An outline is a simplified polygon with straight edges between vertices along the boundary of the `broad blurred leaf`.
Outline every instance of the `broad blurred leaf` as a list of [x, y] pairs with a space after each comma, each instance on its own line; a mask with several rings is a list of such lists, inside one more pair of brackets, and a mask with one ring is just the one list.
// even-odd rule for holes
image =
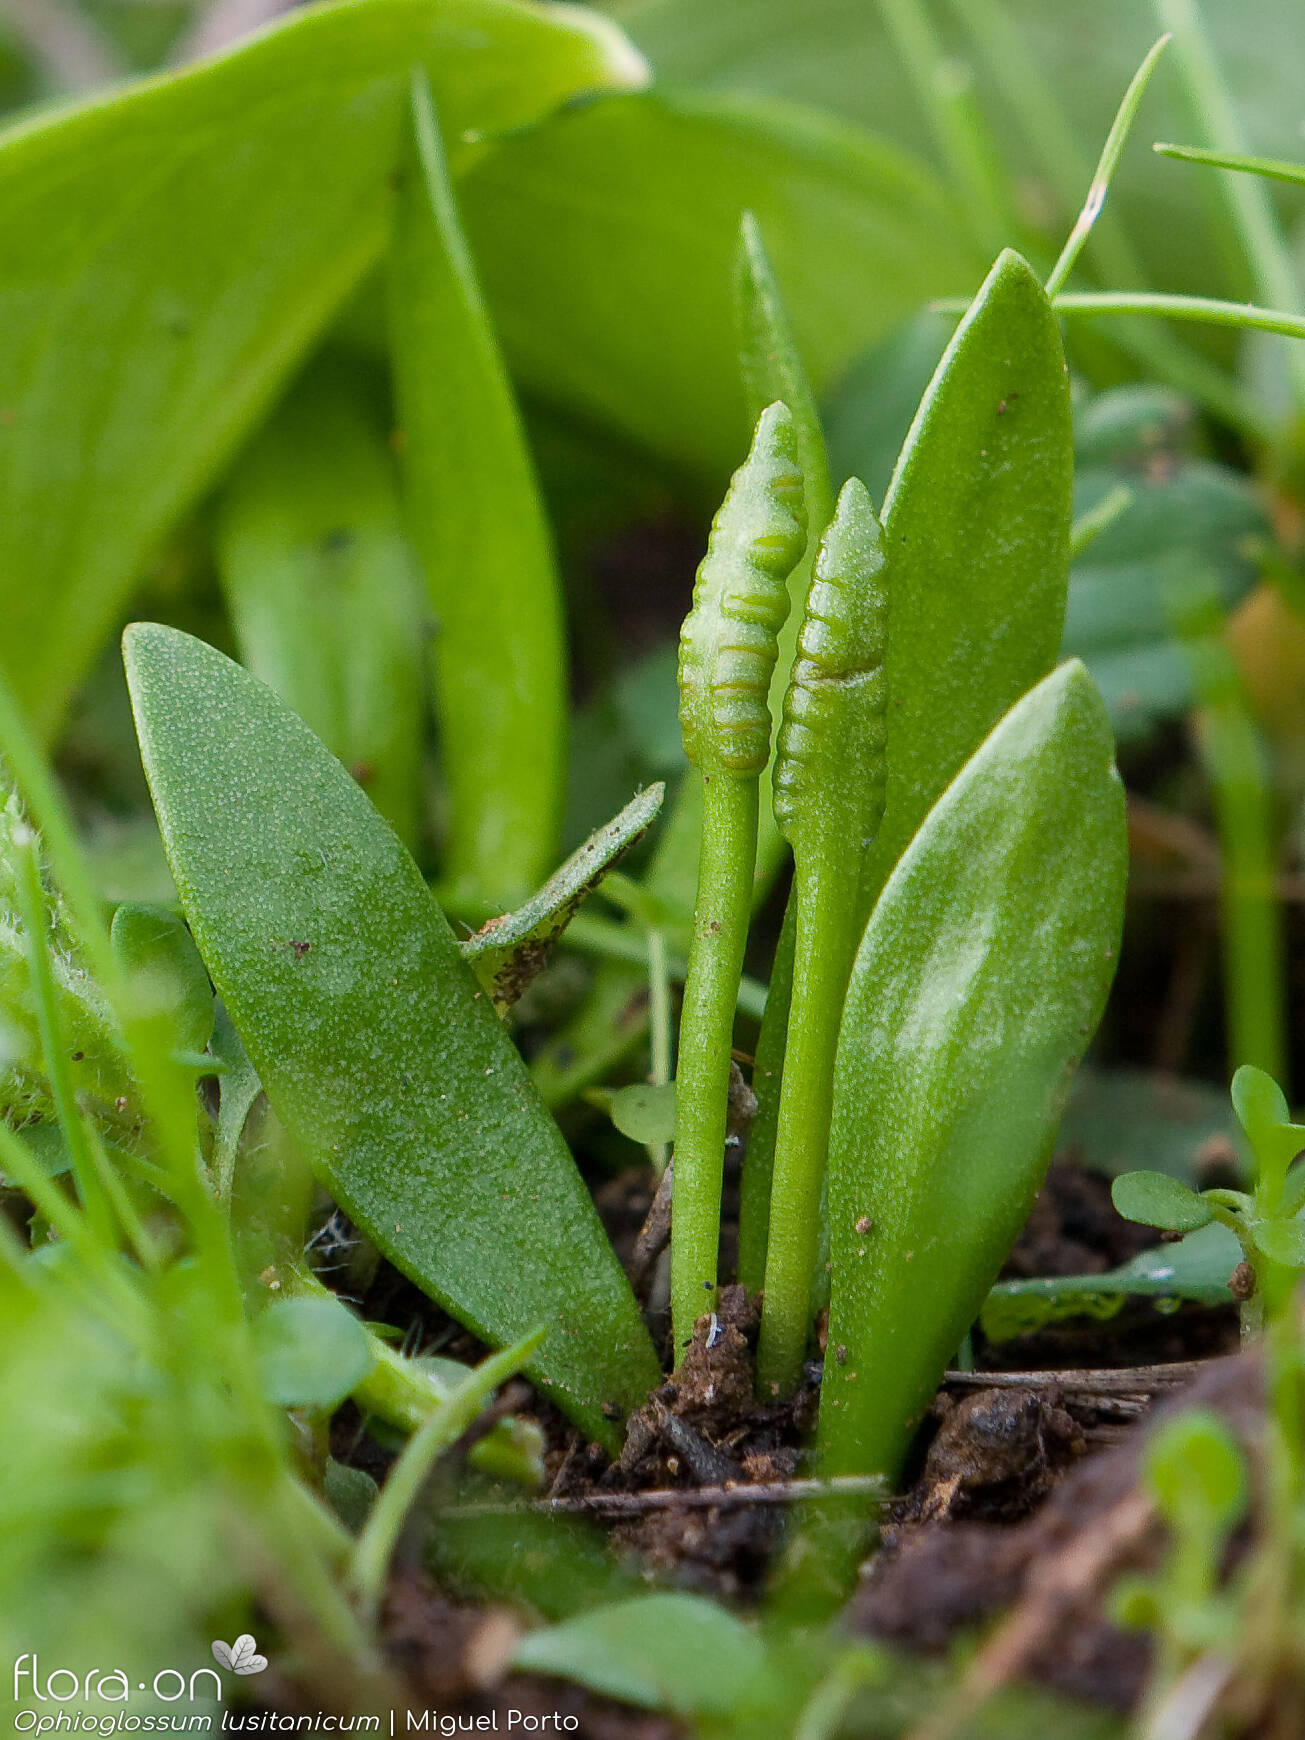
[[156, 540], [198, 495], [383, 247], [390, 216], [412, 65], [426, 65], [451, 138], [519, 128], [585, 90], [642, 81], [643, 67], [612, 27], [578, 12], [467, 0], [349, 0], [304, 9], [227, 57], [12, 128], [0, 144], [0, 528], [6, 670], [42, 730], [51, 733]]
[[1226, 1092], [1208, 1083], [1150, 1071], [1098, 1068], [1086, 1064], [1078, 1073], [1060, 1126], [1058, 1149], [1076, 1154], [1086, 1167], [1112, 1177], [1137, 1168], [1161, 1171], [1190, 1184], [1203, 1185], [1197, 1164], [1203, 1150], [1221, 1151], [1242, 1169], [1246, 1150]]
[[1069, 1079], [1096, 1026], [1114, 970], [1127, 866], [1122, 787], [1112, 765], [1112, 740], [1101, 700], [1083, 668], [1071, 662], [1044, 680], [1001, 721], [931, 813], [894, 872], [869, 922], [853, 971], [838, 1048], [828, 1187], [832, 1269], [829, 1341], [846, 1352], [826, 1365], [821, 1412], [822, 1442], [829, 1472], [884, 1472], [892, 1479], [947, 1361], [977, 1314], [1040, 1186]]
[[725, 1715], [750, 1697], [767, 1667], [763, 1642], [742, 1622], [716, 1603], [688, 1593], [651, 1594], [603, 1607], [529, 1636], [516, 1649], [512, 1664], [519, 1669], [574, 1680], [601, 1694], [629, 1703], [683, 1715]]
[[1228, 467], [1193, 454], [1194, 420], [1190, 405], [1162, 389], [1140, 386], [1108, 392], [1079, 410], [1076, 421], [1076, 514], [1089, 512], [1123, 481], [1133, 493], [1132, 504], [1095, 540], [1073, 569], [1062, 651], [1083, 658], [1101, 688], [1120, 738], [1136, 738], [1159, 720], [1185, 712], [1196, 703], [1190, 657], [1174, 638], [1166, 591], [1198, 577], [1226, 609], [1238, 603], [1258, 579], [1257, 547], [1269, 539], [1270, 524], [1250, 482]]
[[970, 290], [978, 273], [954, 212], [919, 165], [890, 146], [814, 113], [768, 104], [676, 101], [651, 96], [610, 100], [571, 110], [539, 129], [506, 142], [472, 170], [458, 190], [479, 274], [515, 372], [534, 393], [604, 424], [707, 480], [704, 499], [713, 498], [746, 447], [748, 432], [733, 310], [733, 253], [742, 210], [754, 211], [791, 313], [801, 356], [818, 392], [858, 353], [933, 295]]
[[384, 414], [371, 379], [334, 356], [316, 361], [241, 456], [223, 489], [218, 506], [217, 549], [224, 590], [243, 662], [287, 702], [363, 784], [373, 802], [410, 847], [416, 839], [420, 758], [424, 733], [423, 678], [427, 609], [403, 526]]
[[140, 624], [128, 632], [126, 657], [144, 759], [172, 869], [191, 928], [271, 1102], [323, 1184], [390, 1260], [484, 1339], [505, 1346], [546, 1317], [555, 1327], [529, 1369], [591, 1436], [612, 1445], [617, 1434], [603, 1404], [622, 1412], [639, 1404], [659, 1370], [630, 1291], [560, 1133], [532, 1090], [522, 1062], [406, 851], [343, 768], [274, 694], [217, 652], [176, 631]]
[[[607, 0], [607, 6], [651, 58], [660, 84], [672, 89], [769, 95], [817, 103], [914, 149], [927, 150], [934, 144], [930, 123], [885, 27], [882, 7], [867, 0], [808, 0], [799, 8], [783, 0]], [[1155, 14], [1136, 0], [1103, 0], [1087, 9], [1075, 0], [1002, 0], [1002, 10], [1016, 29], [1041, 79], [1044, 100], [1053, 103], [1079, 152], [1083, 193], [1121, 95], [1156, 35]], [[1238, 7], [1209, 3], [1201, 9], [1252, 149], [1283, 157], [1300, 157], [1300, 91], [1305, 82], [1305, 45], [1294, 0], [1250, 0]], [[1221, 225], [1212, 228], [1207, 171], [1166, 162], [1134, 145], [1110, 197], [1160, 284], [1241, 291], [1235, 249], [1222, 247]], [[1058, 242], [1073, 213], [1055, 196], [1045, 155], [1019, 135], [969, 32], [957, 22], [972, 10], [981, 29], [984, 15], [965, 0], [929, 0], [926, 10], [939, 30], [947, 77], [955, 84], [973, 74], [977, 104], [994, 126], [1030, 210], [1039, 213]], [[1147, 95], [1144, 139], [1191, 137], [1192, 124], [1177, 81], [1163, 72]]]
[[1127, 1263], [1104, 1273], [998, 1282], [985, 1300], [978, 1321], [988, 1339], [998, 1341], [1038, 1330], [1050, 1322], [1080, 1316], [1104, 1319], [1114, 1316], [1131, 1297], [1150, 1299], [1160, 1310], [1174, 1309], [1181, 1300], [1209, 1306], [1231, 1305], [1234, 1301], [1227, 1282], [1243, 1255], [1237, 1236], [1228, 1228], [1214, 1222], [1174, 1243], [1143, 1252]]
[[369, 1372], [375, 1362], [364, 1327], [342, 1302], [328, 1298], [301, 1298], [275, 1301], [254, 1320], [252, 1335], [260, 1385], [269, 1400], [283, 1406], [325, 1409], [336, 1407]]

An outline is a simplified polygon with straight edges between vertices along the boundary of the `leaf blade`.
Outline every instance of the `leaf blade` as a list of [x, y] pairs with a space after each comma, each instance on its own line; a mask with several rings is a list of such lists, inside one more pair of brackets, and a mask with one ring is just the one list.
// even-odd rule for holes
[[440, 629], [435, 648], [436, 701], [451, 814], [447, 877], [492, 897], [522, 895], [540, 880], [549, 862], [560, 813], [564, 758], [565, 656], [559, 588], [548, 525], [512, 391], [464, 237], [428, 78], [418, 70], [411, 84], [412, 139], [389, 268], [391, 348], [400, 418], [407, 513]]
[[943, 789], [1010, 706], [1051, 668], [1061, 638], [1068, 584], [1073, 452], [1068, 379], [1056, 321], [1040, 285], [1022, 258], [1008, 250], [997, 262], [944, 355], [902, 449], [882, 510], [891, 604], [885, 668], [888, 694], [886, 809], [869, 857], [864, 884], [867, 909]]
[[[611, 25], [477, 0], [370, 0], [303, 10], [225, 57], [9, 128], [0, 138], [0, 317], [7, 339], [0, 361], [0, 524], [4, 529], [5, 667], [37, 725], [49, 736], [150, 549], [200, 493], [383, 247], [389, 219], [406, 77], [413, 60], [427, 64], [452, 131], [495, 131], [537, 119], [581, 90], [645, 80], [644, 65]], [[467, 51], [468, 36], [494, 44], [494, 54]], [[60, 490], [65, 512], [49, 513], [50, 489]]]
[[393, 1262], [483, 1338], [505, 1346], [547, 1318], [551, 1334], [529, 1369], [593, 1437], [610, 1444], [615, 1434], [603, 1404], [627, 1411], [657, 1379], [658, 1367], [635, 1304], [559, 1131], [536, 1097], [519, 1056], [474, 980], [411, 859], [343, 768], [270, 691], [214, 650], [177, 631], [141, 623], [127, 632], [126, 658], [144, 759], [171, 864], [193, 933], [271, 1101], [320, 1179]]
[[977, 1313], [1041, 1182], [1067, 1081], [1104, 1005], [1120, 928], [1127, 855], [1122, 794], [1103, 705], [1082, 667], [1071, 662], [1045, 679], [1001, 721], [944, 796], [894, 872], [865, 933], [852, 976], [839, 1048], [828, 1176], [833, 1276], [829, 1338], [846, 1356], [826, 1364], [821, 1416], [822, 1443], [830, 1472], [887, 1472], [891, 1478], [948, 1359]]

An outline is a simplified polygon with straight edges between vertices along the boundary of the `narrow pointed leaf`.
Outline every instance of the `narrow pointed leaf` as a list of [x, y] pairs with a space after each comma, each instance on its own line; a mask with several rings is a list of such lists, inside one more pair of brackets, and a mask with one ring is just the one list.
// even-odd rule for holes
[[220, 572], [243, 663], [286, 701], [363, 784], [373, 802], [410, 847], [416, 838], [424, 711], [423, 680], [428, 611], [402, 520], [397, 479], [381, 409], [368, 403], [369, 378], [334, 357], [318, 360], [247, 449], [221, 492], [217, 540]]
[[1127, 858], [1122, 787], [1112, 765], [1112, 742], [1103, 704], [1081, 665], [1070, 662], [1042, 682], [998, 725], [939, 802], [895, 871], [869, 923], [853, 970], [839, 1046], [829, 1168], [832, 1286], [829, 1345], [841, 1351], [826, 1366], [820, 1424], [828, 1472], [884, 1472], [892, 1479], [946, 1364], [977, 1314], [1042, 1180], [1064, 1095], [1105, 1003], [1120, 931]]
[[606, 826], [596, 831], [527, 902], [514, 911], [491, 920], [460, 946], [479, 980], [502, 1010], [511, 1006], [545, 965], [553, 946], [589, 896], [624, 852], [643, 836], [660, 811], [666, 788], [659, 782], [640, 793]]
[[451, 815], [445, 877], [491, 897], [524, 894], [543, 877], [560, 817], [564, 754], [565, 663], [560, 598], [548, 526], [512, 391], [461, 228], [430, 84], [421, 70], [412, 83], [412, 135], [390, 268], [390, 315], [408, 518], [438, 623], [435, 650], [436, 704]]
[[935, 801], [999, 718], [1052, 666], [1061, 639], [1067, 594], [1072, 503], [1072, 437], [1068, 379], [1057, 325], [1042, 288], [1022, 258], [1008, 251], [998, 260], [940, 363], [903, 448], [881, 515], [891, 579], [891, 613], [885, 669], [888, 695], [885, 814], [867, 869], [867, 901], [877, 893]]
[[569, 7], [543, 9], [493, 0], [372, 0], [307, 7], [227, 56], [17, 124], [0, 137], [0, 532], [5, 669], [39, 726], [50, 733], [158, 539], [199, 495], [386, 244], [412, 65], [426, 65], [450, 136], [515, 129], [590, 89], [644, 83], [647, 68], [612, 25]]
[[523, 1064], [407, 853], [345, 770], [272, 692], [211, 648], [175, 630], [138, 624], [126, 636], [126, 658], [142, 751], [172, 871], [195, 939], [276, 1111], [326, 1187], [383, 1252], [442, 1305], [492, 1344], [509, 1345], [545, 1319], [552, 1326], [529, 1371], [591, 1436], [612, 1445], [617, 1433], [603, 1405], [624, 1413], [657, 1381], [658, 1366], [637, 1309], [562, 1137], [529, 1083]]

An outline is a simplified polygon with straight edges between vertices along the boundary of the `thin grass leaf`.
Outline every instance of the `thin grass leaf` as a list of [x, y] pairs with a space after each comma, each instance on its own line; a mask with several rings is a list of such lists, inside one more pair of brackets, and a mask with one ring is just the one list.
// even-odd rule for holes
[[1152, 148], [1157, 154], [1173, 159], [1241, 173], [1247, 173], [1293, 185], [1305, 186], [1305, 165], [1285, 160], [1265, 158], [1211, 148], [1193, 147], [1157, 141]]
[[1046, 282], [1048, 297], [1054, 297], [1066, 282], [1104, 206], [1112, 179], [1148, 85], [1171, 36], [1167, 33], [1156, 41], [1131, 81], [1110, 129], [1084, 204], [1058, 259]]
[[509, 1348], [483, 1361], [444, 1404], [436, 1408], [411, 1439], [390, 1471], [358, 1539], [351, 1564], [350, 1579], [365, 1614], [374, 1619], [384, 1590], [389, 1564], [404, 1523], [436, 1458], [473, 1424], [496, 1388], [528, 1366], [548, 1335], [550, 1326], [543, 1324]]
[[[1305, 316], [1246, 303], [1227, 302], [1219, 299], [1171, 293], [1147, 292], [1059, 292], [1052, 305], [1057, 313], [1081, 317], [1134, 314], [1229, 327], [1245, 331], [1259, 330], [1297, 338], [1305, 338]], [[962, 304], [949, 301], [934, 305], [960, 311]]]

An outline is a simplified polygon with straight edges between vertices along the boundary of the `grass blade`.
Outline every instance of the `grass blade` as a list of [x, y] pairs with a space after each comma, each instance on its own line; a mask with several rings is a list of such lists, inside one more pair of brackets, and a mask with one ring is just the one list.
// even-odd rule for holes
[[1126, 143], [1138, 110], [1159, 60], [1171, 38], [1164, 34], [1154, 44], [1131, 81], [1110, 129], [1084, 204], [1046, 284], [1047, 295], [1054, 297], [1068, 279], [1105, 203], [1113, 176]]

